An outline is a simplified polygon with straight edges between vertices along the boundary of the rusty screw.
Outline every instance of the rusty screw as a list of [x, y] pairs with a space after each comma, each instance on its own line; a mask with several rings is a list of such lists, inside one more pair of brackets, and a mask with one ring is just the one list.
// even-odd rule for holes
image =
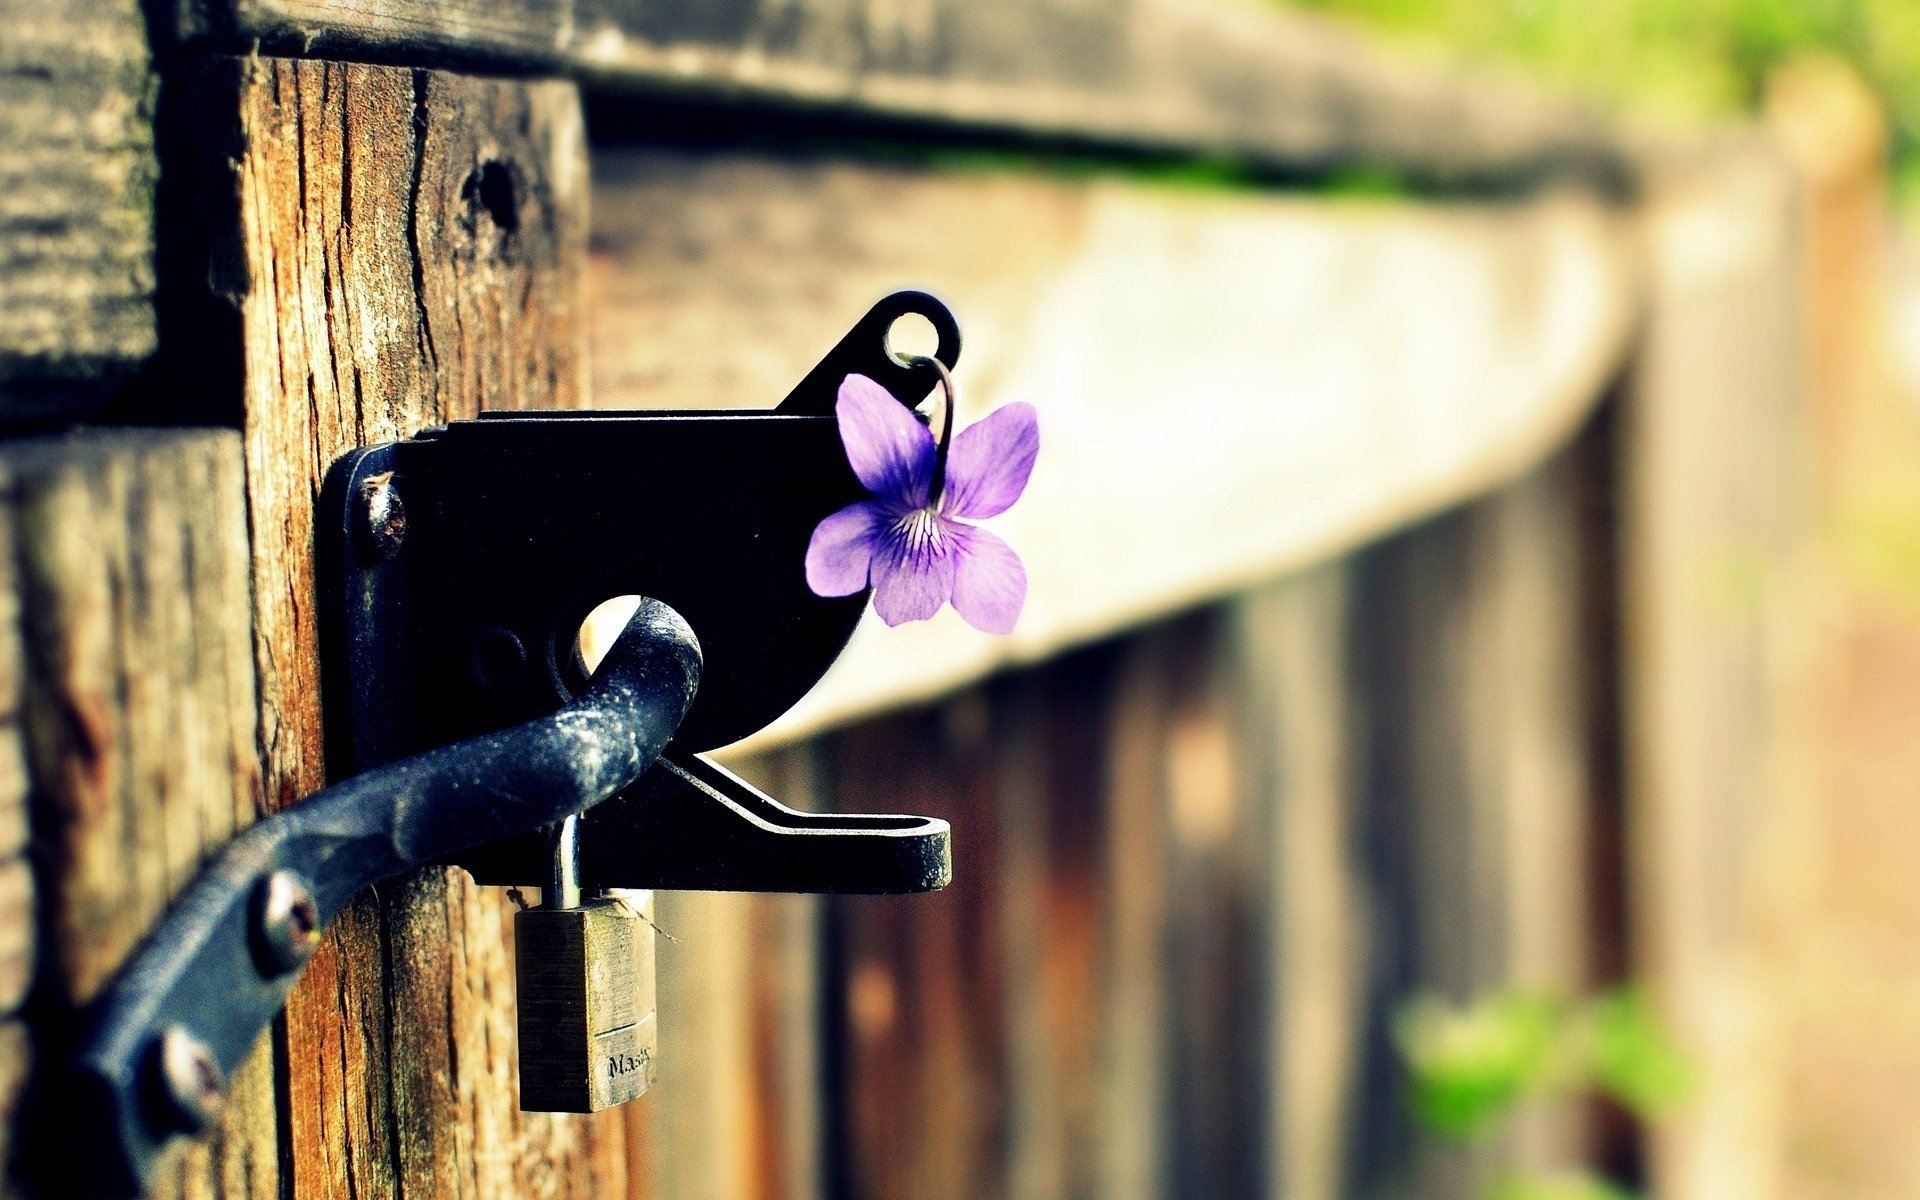
[[184, 1132], [193, 1136], [209, 1128], [217, 1117], [221, 1105], [222, 1073], [208, 1046], [181, 1025], [171, 1025], [158, 1038], [157, 1056], [161, 1088], [170, 1118]]
[[260, 883], [255, 906], [255, 934], [264, 972], [271, 977], [295, 970], [310, 958], [318, 944], [320, 933], [317, 905], [307, 884], [297, 873], [287, 870], [276, 870]]
[[406, 533], [406, 515], [400, 496], [393, 484], [393, 472], [387, 471], [366, 477], [360, 484], [360, 502], [356, 511], [356, 539], [363, 554], [375, 561], [392, 559], [399, 553]]

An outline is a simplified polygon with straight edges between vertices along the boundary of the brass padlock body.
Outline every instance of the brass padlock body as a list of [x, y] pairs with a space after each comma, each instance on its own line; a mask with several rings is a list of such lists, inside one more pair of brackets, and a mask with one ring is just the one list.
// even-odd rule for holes
[[515, 914], [520, 1106], [525, 1111], [594, 1112], [638, 1098], [652, 1086], [656, 1058], [655, 959], [652, 929], [627, 899], [594, 897], [573, 908], [531, 908]]

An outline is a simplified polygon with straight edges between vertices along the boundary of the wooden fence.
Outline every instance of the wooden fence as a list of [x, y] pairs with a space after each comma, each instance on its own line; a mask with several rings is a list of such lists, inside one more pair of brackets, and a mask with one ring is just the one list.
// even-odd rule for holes
[[[660, 1086], [628, 1108], [578, 1119], [516, 1110], [509, 900], [452, 869], [429, 869], [363, 896], [343, 915], [234, 1090], [217, 1134], [171, 1161], [156, 1196], [279, 1197], [1480, 1197], [1505, 1167], [1599, 1164], [1678, 1199], [1767, 1196], [1779, 1097], [1751, 1068], [1779, 1031], [1753, 932], [1806, 775], [1812, 494], [1803, 189], [1779, 152], [1751, 130], [1679, 145], [1642, 145], [1558, 100], [1398, 65], [1319, 23], [1224, 3], [645, 5], [589, 0], [391, 4], [375, 0], [4, 0], [0, 68], [0, 789], [0, 1086], [11, 1130], [5, 1195], [63, 1196], [61, 1161], [86, 1145], [41, 1102], [85, 1004], [209, 849], [324, 782], [311, 536], [316, 481], [340, 452], [493, 407], [768, 405], [878, 292], [911, 281], [943, 293], [969, 332], [962, 380], [982, 403], [1037, 401], [1048, 443], [1031, 495], [1007, 525], [1033, 570], [1033, 605], [1015, 638], [992, 642], [949, 624], [863, 633], [819, 693], [737, 762], [790, 804], [945, 815], [956, 827], [956, 883], [938, 896], [883, 900], [684, 893], [660, 896]], [[1701, 1069], [1699, 1095], [1655, 1135], [1574, 1101], [1533, 1113], [1496, 1146], [1449, 1152], [1413, 1128], [1389, 1020], [1406, 996], [1524, 986], [1572, 993], [1644, 977]], [[1178, 192], [1142, 177], [1161, 162], [1229, 163], [1243, 190]], [[1352, 169], [1392, 173], [1413, 195], [1358, 203], [1326, 187]]]

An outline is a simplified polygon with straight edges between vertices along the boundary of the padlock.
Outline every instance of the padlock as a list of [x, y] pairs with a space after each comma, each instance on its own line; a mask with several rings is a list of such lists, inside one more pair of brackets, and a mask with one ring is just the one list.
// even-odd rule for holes
[[551, 880], [540, 905], [515, 914], [515, 941], [519, 1045], [520, 1106], [523, 1111], [594, 1112], [633, 1100], [647, 1091], [653, 1081], [656, 1046], [654, 933], [631, 895], [582, 896], [579, 881], [579, 817], [563, 820], [553, 835]]

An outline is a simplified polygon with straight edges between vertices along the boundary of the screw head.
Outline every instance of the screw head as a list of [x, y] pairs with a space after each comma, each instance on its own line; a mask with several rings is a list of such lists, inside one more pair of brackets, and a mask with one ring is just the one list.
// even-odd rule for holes
[[285, 869], [272, 872], [258, 886], [254, 908], [254, 933], [263, 972], [271, 977], [287, 973], [303, 965], [314, 953], [320, 939], [320, 922], [316, 903], [308, 885], [297, 873]]
[[406, 514], [399, 494], [393, 485], [393, 471], [387, 471], [367, 476], [361, 481], [357, 505], [355, 509], [356, 541], [363, 555], [374, 561], [389, 560], [399, 554], [406, 532]]
[[183, 1026], [171, 1025], [158, 1036], [155, 1052], [161, 1094], [170, 1123], [188, 1135], [197, 1135], [210, 1127], [218, 1116], [222, 1100], [223, 1075], [210, 1049]]

